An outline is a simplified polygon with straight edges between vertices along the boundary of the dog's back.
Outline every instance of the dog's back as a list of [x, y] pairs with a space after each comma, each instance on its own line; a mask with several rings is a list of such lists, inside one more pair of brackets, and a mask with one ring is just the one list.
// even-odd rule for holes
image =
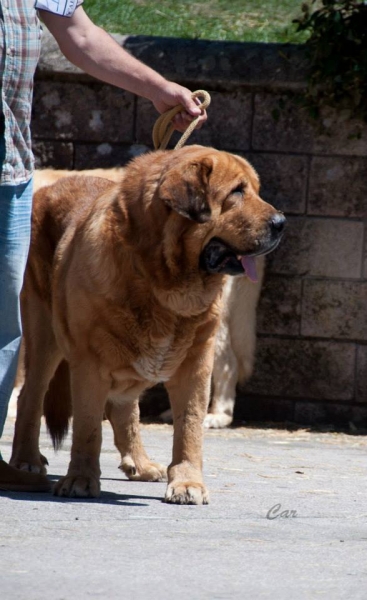
[[78, 171], [47, 169], [38, 169], [34, 172], [33, 183], [34, 194], [42, 187], [49, 186], [53, 184], [61, 178], [80, 176], [91, 176], [106, 179], [117, 182], [122, 180], [124, 169], [123, 167], [115, 167], [113, 168], [105, 169], [101, 168], [95, 169]]

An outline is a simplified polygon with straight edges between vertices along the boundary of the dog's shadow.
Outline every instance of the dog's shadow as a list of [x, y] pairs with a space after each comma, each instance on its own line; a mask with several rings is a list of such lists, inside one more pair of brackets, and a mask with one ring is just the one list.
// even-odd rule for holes
[[[136, 506], [145, 507], [150, 505], [146, 502], [140, 502], [136, 500], [156, 501], [163, 502], [163, 496], [151, 496], [127, 494], [120, 494], [115, 492], [105, 491], [102, 490], [99, 498], [75, 498], [54, 496], [51, 492], [17, 492], [0, 490], [0, 498], [5, 497], [13, 500], [62, 503], [85, 504], [97, 504], [123, 506]], [[125, 480], [113, 478], [101, 478], [101, 482], [106, 481], [117, 481], [123, 483]], [[56, 483], [59, 477], [51, 474], [47, 476], [51, 483]], [[127, 481], [130, 485], [135, 482]]]

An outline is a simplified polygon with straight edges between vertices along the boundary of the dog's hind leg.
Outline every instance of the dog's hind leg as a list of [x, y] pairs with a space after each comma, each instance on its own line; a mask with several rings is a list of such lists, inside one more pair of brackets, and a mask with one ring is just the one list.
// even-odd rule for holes
[[166, 467], [158, 463], [152, 462], [147, 455], [142, 442], [140, 434], [139, 415], [139, 405], [138, 400], [132, 401], [124, 401], [116, 402], [112, 400], [108, 400], [105, 410], [106, 415], [113, 427], [115, 444], [121, 455], [121, 463], [119, 467], [130, 480], [149, 481], [166, 481], [167, 477], [167, 471]]
[[40, 473], [46, 473], [47, 459], [40, 454], [39, 445], [40, 426], [44, 399], [50, 381], [62, 357], [56, 343], [52, 329], [50, 312], [46, 305], [34, 295], [30, 298], [28, 294], [27, 300], [22, 301], [22, 314], [27, 311], [27, 318], [23, 319], [23, 323], [26, 352], [25, 361], [25, 381], [18, 399], [17, 415], [11, 460], [9, 464], [20, 469]]

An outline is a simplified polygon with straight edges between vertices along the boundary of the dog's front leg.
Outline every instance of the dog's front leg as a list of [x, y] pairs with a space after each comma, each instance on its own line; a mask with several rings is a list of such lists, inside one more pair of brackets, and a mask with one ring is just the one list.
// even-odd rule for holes
[[208, 343], [198, 345], [190, 351], [188, 356], [174, 376], [166, 385], [169, 394], [173, 414], [174, 432], [173, 454], [172, 461], [168, 469], [168, 485], [165, 498], [166, 502], [181, 504], [207, 504], [209, 500], [209, 495], [202, 478], [202, 458], [203, 424], [209, 402], [214, 349], [213, 338]]
[[100, 377], [98, 366], [91, 362], [83, 361], [78, 365], [70, 368], [70, 378], [73, 407], [73, 437], [71, 453], [71, 460], [67, 475], [59, 480], [54, 489], [54, 494], [59, 496], [78, 497], [98, 497], [100, 493], [100, 471], [99, 460], [102, 438], [101, 426], [106, 399], [110, 385]]

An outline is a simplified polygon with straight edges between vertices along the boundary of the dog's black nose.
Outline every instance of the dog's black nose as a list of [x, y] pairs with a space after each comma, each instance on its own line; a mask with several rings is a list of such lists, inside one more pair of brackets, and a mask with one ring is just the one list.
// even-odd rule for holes
[[273, 233], [278, 234], [280, 234], [283, 230], [285, 226], [286, 222], [286, 220], [285, 216], [281, 213], [276, 213], [275, 215], [271, 217], [270, 221], [270, 225]]

